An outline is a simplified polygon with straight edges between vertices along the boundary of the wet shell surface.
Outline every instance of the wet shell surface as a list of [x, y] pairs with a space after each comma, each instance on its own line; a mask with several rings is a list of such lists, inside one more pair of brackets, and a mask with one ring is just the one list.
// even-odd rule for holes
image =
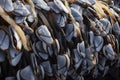
[[120, 0], [0, 0], [0, 80], [120, 80]]

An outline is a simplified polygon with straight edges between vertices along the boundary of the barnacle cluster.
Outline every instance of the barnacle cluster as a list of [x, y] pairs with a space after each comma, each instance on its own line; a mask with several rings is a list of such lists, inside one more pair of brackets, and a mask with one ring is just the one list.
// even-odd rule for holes
[[119, 80], [120, 78], [120, 21], [120, 0], [0, 0], [0, 80], [112, 80], [110, 79]]

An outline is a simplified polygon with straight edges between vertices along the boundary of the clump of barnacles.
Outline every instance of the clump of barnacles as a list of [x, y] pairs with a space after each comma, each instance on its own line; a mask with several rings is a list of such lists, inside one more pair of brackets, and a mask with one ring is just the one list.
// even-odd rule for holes
[[120, 1], [118, 0], [0, 0], [0, 80], [98, 80], [112, 80], [110, 79], [119, 80], [120, 78], [120, 44]]

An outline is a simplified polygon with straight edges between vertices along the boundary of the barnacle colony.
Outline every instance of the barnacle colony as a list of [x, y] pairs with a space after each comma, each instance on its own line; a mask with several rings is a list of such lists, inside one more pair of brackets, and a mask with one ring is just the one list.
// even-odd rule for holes
[[[106, 78], [107, 79], [112, 78], [116, 80], [119, 76], [120, 66], [120, 44], [119, 46], [120, 40], [120, 0], [0, 0], [0, 58], [0, 80], [31, 80], [70, 80], [87, 80], [102, 79]], [[115, 73], [117, 75], [112, 75]]]

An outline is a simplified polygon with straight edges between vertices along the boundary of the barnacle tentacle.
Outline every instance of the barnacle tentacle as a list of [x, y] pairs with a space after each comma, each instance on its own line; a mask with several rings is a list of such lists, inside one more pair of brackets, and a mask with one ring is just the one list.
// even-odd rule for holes
[[31, 7], [32, 12], [35, 19], [34, 22], [31, 27], [34, 28], [37, 24], [38, 23], [37, 12], [36, 14], [34, 3], [33, 4], [32, 0], [26, 0], [29, 4]]
[[[106, 5], [101, 1], [96, 0], [96, 2], [93, 6], [98, 14], [99, 14], [99, 18], [103, 18], [107, 16], [107, 14], [111, 17], [112, 19], [112, 23], [116, 22], [114, 21], [116, 20], [114, 15], [107, 5]], [[107, 13], [106, 15], [105, 12]]]
[[113, 15], [112, 11], [110, 11], [109, 7], [104, 4], [103, 2], [99, 1], [97, 1], [98, 5], [101, 6], [102, 9], [107, 12], [112, 19], [113, 21], [112, 20], [113, 24], [115, 20], [116, 20], [114, 14]]
[[98, 14], [99, 18], [103, 18], [107, 16], [106, 15], [100, 5], [98, 5], [97, 1], [93, 6]]
[[70, 3], [73, 3], [77, 1], [78, 0], [66, 0]]
[[29, 47], [28, 49], [27, 42], [25, 35], [25, 34], [21, 28], [20, 29], [20, 25], [19, 27], [12, 18], [5, 12], [1, 6], [0, 7], [0, 15], [5, 21], [11, 25], [11, 27], [13, 27], [15, 29], [19, 36], [22, 42], [22, 44], [25, 50], [29, 51], [30, 49]]
[[[78, 25], [75, 20], [71, 12], [71, 10], [69, 6], [69, 4], [67, 0], [62, 0], [64, 3], [69, 12], [70, 13], [68, 13], [74, 26], [75, 27], [77, 32], [80, 37], [81, 41], [82, 40], [81, 31], [79, 27], [77, 27]], [[74, 0], [74, 1], [75, 1], [76, 0]]]
[[71, 12], [71, 10], [69, 6], [69, 4], [67, 0], [62, 0], [64, 3], [69, 12], [70, 13], [68, 13], [72, 21], [72, 22], [76, 24], [76, 22]]
[[32, 0], [28, 0], [26, 1], [30, 4], [32, 12], [34, 17], [36, 18], [37, 16], [35, 9], [34, 2], [33, 4]]

